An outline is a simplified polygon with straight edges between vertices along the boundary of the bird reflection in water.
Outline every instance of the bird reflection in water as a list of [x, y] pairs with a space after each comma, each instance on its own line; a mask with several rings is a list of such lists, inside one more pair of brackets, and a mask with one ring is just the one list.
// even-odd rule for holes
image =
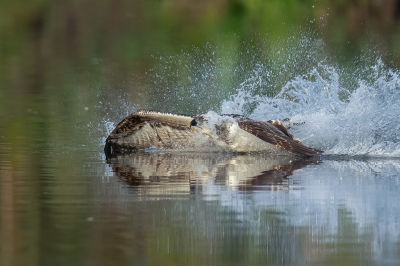
[[289, 177], [293, 175], [294, 171], [310, 165], [319, 164], [321, 161], [315, 158], [305, 158], [281, 156], [271, 156], [264, 154], [226, 154], [218, 153], [146, 152], [138, 152], [127, 154], [122, 154], [112, 157], [107, 157], [107, 162], [118, 177], [131, 186], [162, 185], [167, 185], [169, 193], [174, 190], [177, 192], [190, 191], [199, 186], [220, 185], [233, 186], [240, 190], [272, 190], [289, 189]]

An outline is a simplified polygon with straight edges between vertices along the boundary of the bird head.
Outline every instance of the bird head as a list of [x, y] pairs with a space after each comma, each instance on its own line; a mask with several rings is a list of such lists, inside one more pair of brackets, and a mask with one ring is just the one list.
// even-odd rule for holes
[[196, 116], [191, 122], [191, 126], [196, 126], [201, 127], [199, 126], [204, 126], [205, 122], [206, 122], [209, 120], [203, 116], [205, 115], [199, 115], [201, 116]]
[[191, 122], [191, 127], [196, 127], [200, 128], [203, 133], [207, 135], [212, 136], [212, 132], [211, 131], [206, 129], [204, 126], [207, 125], [207, 121], [209, 120], [202, 115], [195, 117]]

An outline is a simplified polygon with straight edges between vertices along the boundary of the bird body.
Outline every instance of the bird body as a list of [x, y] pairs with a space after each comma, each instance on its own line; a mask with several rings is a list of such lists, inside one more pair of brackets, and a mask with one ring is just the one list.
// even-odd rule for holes
[[177, 148], [210, 150], [219, 149], [237, 152], [267, 152], [277, 154], [288, 154], [292, 153], [304, 156], [313, 156], [321, 153], [321, 151], [305, 146], [288, 133], [286, 128], [283, 124], [276, 120], [272, 120], [267, 122], [253, 120], [237, 115], [226, 115], [210, 117], [200, 116], [196, 117], [152, 111], [141, 110], [130, 115], [120, 122], [108, 137], [106, 141], [105, 151], [123, 149], [146, 149], [151, 147], [166, 148], [173, 149]]
[[138, 149], [144, 149], [152, 147], [168, 148], [188, 146], [197, 134], [196, 130], [191, 127], [192, 117], [181, 115], [143, 110], [141, 110], [130, 115], [119, 123], [106, 140], [106, 146], [111, 145], [115, 147]]

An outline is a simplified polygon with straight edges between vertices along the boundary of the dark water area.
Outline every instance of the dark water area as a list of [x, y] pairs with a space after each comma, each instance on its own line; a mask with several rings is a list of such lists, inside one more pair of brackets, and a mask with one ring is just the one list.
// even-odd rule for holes
[[[400, 265], [400, 96], [399, 3], [395, 1], [232, 1], [104, 1], [100, 3], [89, 0], [73, 2], [43, 0], [26, 2], [2, 1], [0, 8], [0, 265], [366, 265]], [[285, 157], [265, 154], [245, 154], [157, 150], [127, 154], [106, 158], [103, 149], [106, 137], [125, 116], [140, 109], [149, 109], [194, 115], [239, 114], [261, 121], [289, 118], [300, 126], [288, 130], [306, 145], [324, 151], [324, 155], [314, 158]]]

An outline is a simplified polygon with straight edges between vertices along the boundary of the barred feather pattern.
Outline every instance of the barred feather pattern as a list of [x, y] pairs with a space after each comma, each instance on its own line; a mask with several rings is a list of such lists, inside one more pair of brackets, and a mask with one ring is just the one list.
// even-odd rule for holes
[[[191, 147], [195, 145], [200, 132], [208, 136], [211, 141], [221, 140], [225, 143], [219, 143], [224, 147], [237, 147], [236, 143], [229, 143], [238, 139], [231, 138], [232, 132], [227, 129], [227, 125], [222, 124], [216, 127], [216, 135], [202, 126], [198, 127], [194, 126], [197, 122], [190, 116], [159, 112], [153, 111], [141, 110], [130, 115], [121, 121], [107, 138], [105, 148], [106, 152], [110, 147], [117, 147], [137, 149], [145, 149], [153, 146], [163, 148]], [[268, 122], [256, 121], [244, 118], [244, 117], [231, 115], [237, 122], [240, 129], [257, 137], [253, 146], [257, 144], [258, 139], [273, 145], [278, 148], [296, 154], [304, 156], [314, 156], [323, 152], [306, 146], [294, 139], [292, 135], [288, 133], [286, 127], [277, 120], [272, 120]], [[250, 138], [247, 140], [251, 142]]]
[[292, 137], [287, 135], [280, 130], [275, 126], [267, 122], [255, 121], [239, 121], [239, 127], [247, 132], [252, 134], [264, 141], [272, 144], [281, 149], [283, 149], [299, 155], [308, 156], [312, 156], [317, 155], [322, 153], [322, 151], [308, 147], [304, 145], [300, 142], [292, 139]]
[[193, 139], [197, 133], [196, 131], [191, 128], [190, 124], [193, 118], [189, 116], [180, 115], [150, 111], [142, 110], [130, 115], [119, 123], [107, 139], [106, 141], [106, 145], [116, 145], [122, 147], [126, 147], [138, 149], [145, 149], [153, 146], [163, 148], [169, 148], [187, 144], [189, 140]]

